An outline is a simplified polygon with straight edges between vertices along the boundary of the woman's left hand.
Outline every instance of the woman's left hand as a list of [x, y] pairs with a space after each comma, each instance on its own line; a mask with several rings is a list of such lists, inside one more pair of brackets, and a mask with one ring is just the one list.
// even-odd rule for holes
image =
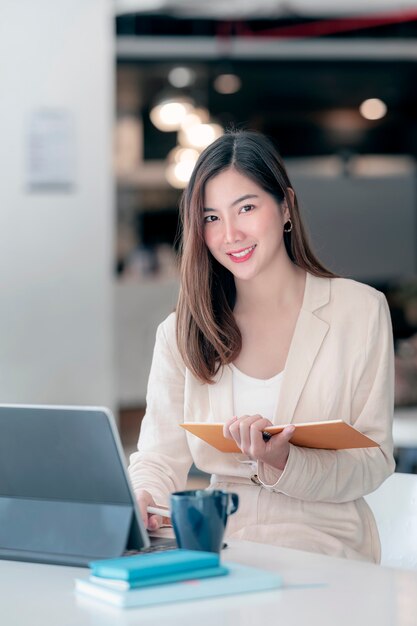
[[239, 418], [234, 417], [225, 423], [223, 430], [224, 436], [229, 439], [234, 440], [242, 452], [254, 460], [263, 462], [279, 470], [284, 470], [288, 458], [290, 447], [289, 442], [295, 430], [294, 426], [287, 426], [281, 433], [274, 435], [266, 442], [263, 438], [263, 432], [266, 427], [273, 425], [270, 421], [259, 415], [245, 415]]

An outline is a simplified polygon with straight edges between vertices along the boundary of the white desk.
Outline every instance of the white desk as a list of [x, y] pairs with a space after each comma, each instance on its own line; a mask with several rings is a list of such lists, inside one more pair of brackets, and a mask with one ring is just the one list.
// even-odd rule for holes
[[0, 623], [5, 626], [116, 626], [123, 625], [148, 626], [165, 623], [171, 626], [249, 626], [281, 624], [287, 626], [301, 626], [305, 624], [323, 626], [414, 626], [417, 622], [417, 572], [384, 568], [371, 564], [321, 556], [309, 553], [245, 542], [234, 542], [223, 554], [223, 559], [279, 571], [284, 578], [285, 588], [280, 590], [210, 599], [141, 609], [121, 610], [75, 594], [73, 590], [73, 577], [88, 574], [85, 569], [0, 561]]

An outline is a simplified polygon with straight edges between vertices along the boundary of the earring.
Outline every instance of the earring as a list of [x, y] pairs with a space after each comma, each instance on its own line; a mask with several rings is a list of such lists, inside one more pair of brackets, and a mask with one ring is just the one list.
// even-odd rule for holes
[[291, 219], [289, 218], [287, 222], [284, 225], [284, 233], [289, 233], [291, 232], [293, 227]]

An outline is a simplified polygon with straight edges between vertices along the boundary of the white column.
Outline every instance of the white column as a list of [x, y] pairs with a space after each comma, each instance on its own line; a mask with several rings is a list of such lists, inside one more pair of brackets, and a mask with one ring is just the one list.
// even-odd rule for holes
[[[0, 402], [92, 404], [114, 405], [113, 356], [113, 278], [112, 274], [114, 229], [113, 185], [111, 169], [111, 139], [113, 118], [114, 54], [112, 2], [105, 0], [1, 0], [0, 12]], [[63, 148], [74, 155], [74, 163], [67, 173], [70, 180], [69, 188], [49, 186], [39, 189], [30, 188], [27, 164], [31, 123], [39, 111], [60, 112], [72, 123], [69, 141]], [[50, 137], [45, 137], [43, 148], [47, 153]]]

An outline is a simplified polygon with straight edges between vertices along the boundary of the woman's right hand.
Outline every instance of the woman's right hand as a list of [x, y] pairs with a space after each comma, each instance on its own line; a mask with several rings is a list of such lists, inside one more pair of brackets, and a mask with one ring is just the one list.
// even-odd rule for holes
[[243, 453], [255, 461], [261, 461], [283, 472], [286, 465], [290, 450], [290, 440], [294, 433], [295, 428], [294, 425], [287, 425], [282, 432], [264, 440], [263, 434], [266, 427], [273, 426], [272, 422], [264, 418], [260, 415], [245, 415], [239, 418], [234, 417], [226, 422], [223, 427], [223, 433], [225, 438], [234, 440]]
[[153, 498], [149, 492], [145, 490], [140, 490], [136, 493], [136, 497], [144, 525], [147, 530], [156, 531], [162, 524], [162, 517], [158, 515], [148, 513], [147, 508], [149, 506], [157, 506]]

